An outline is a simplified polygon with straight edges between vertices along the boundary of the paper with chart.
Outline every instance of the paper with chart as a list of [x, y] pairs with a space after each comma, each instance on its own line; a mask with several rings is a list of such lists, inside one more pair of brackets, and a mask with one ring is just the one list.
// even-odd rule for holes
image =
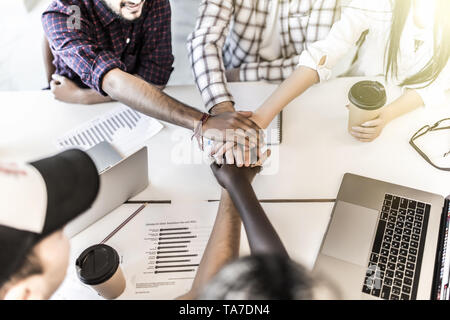
[[[196, 201], [167, 204], [150, 204], [106, 243], [118, 251], [120, 257], [121, 265], [127, 282], [125, 292], [117, 299], [173, 299], [189, 291], [210, 235], [219, 203], [210, 203], [206, 201]], [[136, 210], [141, 205], [124, 205], [109, 214], [82, 232], [74, 238], [83, 239], [72, 244], [71, 262], [64, 283], [52, 298], [57, 299], [71, 300], [75, 299], [92, 300], [103, 299], [91, 288], [82, 284], [77, 277], [75, 267], [75, 261], [78, 255], [89, 245], [100, 242], [102, 238]], [[110, 223], [116, 221], [115, 225]]]
[[148, 139], [157, 134], [164, 126], [158, 121], [134, 110], [125, 106], [119, 106], [106, 113], [95, 118], [66, 133], [63, 137], [57, 139], [56, 143], [59, 149], [76, 148], [80, 148], [86, 150], [103, 141], [111, 143], [122, 155], [127, 156], [142, 147]]

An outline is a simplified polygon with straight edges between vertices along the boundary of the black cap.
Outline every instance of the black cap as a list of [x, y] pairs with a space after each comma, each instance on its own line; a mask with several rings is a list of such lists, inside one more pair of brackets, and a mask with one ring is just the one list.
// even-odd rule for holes
[[[36, 208], [45, 208], [41, 212], [33, 213], [34, 217], [41, 214], [43, 224], [28, 229], [24, 228], [20, 229], [16, 227], [18, 223], [16, 219], [23, 219], [23, 212], [19, 218], [11, 204], [11, 212], [3, 212], [0, 227], [0, 288], [23, 264], [26, 257], [35, 244], [48, 235], [62, 228], [69, 222], [90, 208], [98, 193], [100, 180], [95, 164], [87, 154], [79, 149], [65, 151], [52, 157], [30, 163], [36, 176], [40, 175], [45, 184], [39, 185], [39, 189], [47, 189], [37, 191], [46, 193], [46, 203], [36, 204]], [[32, 195], [24, 193], [19, 195], [24, 201], [29, 201]], [[25, 179], [31, 176], [31, 172]], [[4, 189], [9, 187], [5, 184]], [[23, 184], [26, 185], [27, 179]]]
[[351, 88], [349, 92], [348, 97], [351, 103], [360, 108], [366, 110], [374, 110], [378, 109], [382, 107], [386, 104], [387, 99], [386, 92], [384, 86], [380, 82], [374, 81], [362, 81], [357, 83]]
[[84, 283], [88, 285], [96, 285], [104, 282], [110, 279], [116, 272], [119, 266], [120, 262], [119, 256], [116, 250], [109, 246], [104, 244], [97, 244], [88, 248], [82, 252], [76, 261], [76, 268], [79, 279]]

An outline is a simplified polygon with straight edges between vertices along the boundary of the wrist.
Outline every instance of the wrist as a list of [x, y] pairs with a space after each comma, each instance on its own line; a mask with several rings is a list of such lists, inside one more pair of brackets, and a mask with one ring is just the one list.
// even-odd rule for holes
[[217, 104], [210, 109], [210, 113], [213, 115], [215, 115], [226, 112], [235, 112], [234, 103], [230, 101], [226, 101]]
[[386, 123], [390, 122], [391, 121], [395, 118], [395, 115], [393, 113], [393, 109], [391, 105], [387, 105], [382, 111], [380, 114], [380, 118]]

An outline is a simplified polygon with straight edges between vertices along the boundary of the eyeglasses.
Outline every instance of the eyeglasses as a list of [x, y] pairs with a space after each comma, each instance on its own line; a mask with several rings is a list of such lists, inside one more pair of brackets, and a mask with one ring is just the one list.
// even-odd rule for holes
[[[437, 169], [446, 171], [450, 171], [450, 168], [445, 168], [438, 166], [432, 162], [430, 158], [415, 144], [415, 140], [421, 137], [430, 132], [450, 129], [450, 118], [446, 118], [436, 122], [433, 126], [427, 125], [416, 132], [410, 140], [410, 144], [427, 162]], [[450, 156], [450, 150], [443, 155], [444, 158]]]

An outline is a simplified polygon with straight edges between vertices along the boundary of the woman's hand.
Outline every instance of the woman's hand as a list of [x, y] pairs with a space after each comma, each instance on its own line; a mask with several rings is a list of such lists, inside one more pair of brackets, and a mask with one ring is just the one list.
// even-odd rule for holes
[[388, 117], [382, 113], [379, 117], [373, 120], [368, 121], [364, 123], [360, 126], [352, 127], [351, 134], [353, 136], [357, 139], [362, 142], [371, 142], [377, 138], [380, 134], [389, 121]]

